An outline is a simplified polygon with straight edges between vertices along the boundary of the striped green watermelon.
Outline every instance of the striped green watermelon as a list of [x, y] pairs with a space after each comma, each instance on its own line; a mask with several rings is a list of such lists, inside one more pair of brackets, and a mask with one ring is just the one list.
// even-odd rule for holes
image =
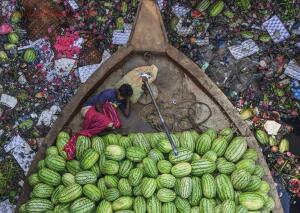
[[180, 147], [186, 148], [187, 149], [191, 151], [192, 152], [194, 152], [195, 148], [195, 144], [193, 138], [193, 136], [190, 131], [185, 131], [183, 132], [182, 132], [179, 139], [180, 143]]
[[197, 161], [191, 163], [192, 169], [192, 175], [199, 176], [208, 173], [212, 173], [214, 172], [216, 168], [216, 164], [215, 163], [205, 159], [201, 159]]
[[51, 146], [47, 149], [46, 154], [46, 156], [53, 155], [58, 155], [59, 153], [58, 152], [58, 148], [55, 146]]
[[183, 198], [187, 198], [191, 195], [192, 191], [192, 179], [189, 177], [185, 177], [181, 178], [179, 182], [178, 189], [179, 196], [181, 196]]
[[103, 165], [103, 168], [102, 169], [104, 174], [113, 175], [118, 173], [119, 169], [119, 163], [116, 161], [110, 160], [106, 160]]
[[50, 155], [45, 158], [45, 165], [50, 169], [54, 171], [55, 171], [59, 172], [64, 170], [66, 165], [66, 162], [64, 158], [58, 155]]
[[260, 184], [259, 191], [264, 193], [268, 193], [270, 191], [270, 187], [269, 183], [263, 180], [262, 180]]
[[102, 138], [97, 136], [95, 137], [93, 137], [92, 142], [92, 149], [93, 149], [97, 152], [99, 153], [97, 154], [101, 154], [103, 153], [105, 148], [105, 144]]
[[223, 10], [225, 5], [223, 1], [221, 0], [219, 0], [213, 4], [210, 8], [210, 9], [209, 13], [211, 17], [214, 17], [220, 14]]
[[172, 175], [176, 177], [182, 177], [189, 176], [191, 172], [192, 168], [190, 164], [186, 162], [181, 162], [183, 163], [179, 163], [173, 166], [171, 170]]
[[243, 156], [247, 149], [247, 143], [245, 139], [246, 138], [240, 137], [235, 137], [231, 142], [227, 148], [225, 153], [224, 155], [227, 160], [232, 162], [236, 162]]
[[58, 195], [58, 201], [61, 203], [68, 203], [73, 201], [80, 197], [82, 194], [82, 187], [78, 184], [75, 183], [75, 184], [70, 185], [61, 190], [59, 194]]
[[45, 162], [45, 160], [40, 160], [37, 165], [38, 169], [41, 169], [46, 167]]
[[8, 34], [8, 39], [9, 43], [14, 44], [18, 44], [19, 43], [19, 39], [20, 39], [18, 34], [14, 32], [12, 32]]
[[155, 195], [151, 196], [151, 197], [147, 199], [147, 212], [161, 212], [161, 210], [162, 206], [160, 201], [158, 199], [156, 195]]
[[124, 210], [128, 210], [132, 209], [133, 203], [133, 198], [125, 196], [123, 197], [121, 197], [116, 200], [112, 203], [112, 209], [114, 212]]
[[226, 139], [227, 141], [231, 141], [233, 137], [234, 132], [232, 128], [225, 128], [221, 131], [220, 131], [219, 135]]
[[157, 184], [155, 179], [151, 178], [144, 178], [142, 182], [142, 193], [145, 198], [150, 198], [154, 193], [157, 187]]
[[149, 151], [148, 156], [148, 157], [152, 159], [156, 162], [164, 159], [164, 156], [162, 152], [161, 152], [157, 149], [153, 149]]
[[69, 213], [70, 212], [69, 208], [71, 203], [66, 203], [68, 204], [59, 204], [54, 207], [54, 212], [57, 213], [55, 212]]
[[197, 4], [196, 9], [201, 12], [204, 12], [207, 8], [208, 10], [209, 5], [210, 7], [211, 1], [209, 0], [203, 0], [201, 1]]
[[85, 151], [80, 162], [81, 166], [81, 167], [83, 170], [87, 170], [89, 169], [98, 161], [99, 157], [100, 157], [98, 152], [90, 148], [86, 150]]
[[127, 148], [131, 146], [132, 146], [132, 142], [129, 137], [121, 136], [119, 139], [119, 145], [126, 149]]
[[159, 172], [163, 174], [167, 174], [171, 172], [172, 166], [172, 165], [169, 161], [165, 160], [160, 160], [159, 162], [158, 160], [157, 167]]
[[25, 52], [23, 56], [24, 61], [28, 63], [34, 62], [37, 58], [37, 55], [34, 49], [29, 49], [25, 50]]
[[203, 213], [214, 212], [215, 206], [213, 202], [212, 203], [211, 199], [203, 198], [200, 201], [199, 209], [200, 209], [199, 213]]
[[178, 211], [179, 212], [190, 212], [191, 207], [190, 204], [187, 199], [184, 199], [178, 196], [177, 196], [175, 200], [175, 204]]
[[107, 159], [118, 161], [123, 160], [125, 157], [125, 150], [122, 146], [116, 145], [109, 145], [105, 148], [105, 152], [104, 153]]
[[259, 188], [262, 180], [258, 176], [252, 175], [251, 178], [250, 182], [248, 184], [243, 190], [244, 191], [250, 192], [257, 191]]
[[142, 190], [142, 186], [143, 184], [142, 183], [138, 185], [133, 188], [133, 192], [134, 196], [142, 196], [143, 195]]
[[105, 187], [106, 186], [108, 188], [117, 188], [118, 186], [119, 178], [115, 175], [108, 175], [104, 176]]
[[223, 156], [226, 150], [228, 143], [229, 142], [225, 139], [221, 137], [219, 137], [215, 139], [212, 143], [211, 150], [215, 151], [218, 157]]
[[172, 150], [169, 155], [169, 160], [172, 164], [176, 164], [182, 162], [189, 162], [191, 160], [192, 156], [192, 152], [188, 149], [182, 147], [178, 147], [180, 148], [177, 148], [177, 156]]
[[255, 162], [253, 160], [249, 159], [243, 159], [239, 161], [236, 165], [236, 169], [243, 169], [251, 174], [253, 174], [253, 173], [255, 169]]
[[147, 153], [151, 150], [151, 146], [147, 139], [143, 133], [138, 133], [134, 134], [134, 135], [131, 140], [132, 140], [133, 145], [140, 148], [145, 152]]
[[175, 185], [176, 178], [173, 175], [169, 174], [162, 174], [158, 176], [157, 179], [157, 184], [163, 188], [173, 188]]
[[173, 190], [165, 188], [161, 188], [163, 189], [158, 190], [157, 195], [158, 200], [160, 200], [162, 202], [167, 203], [165, 202], [170, 202], [174, 201], [176, 197], [176, 193]]
[[87, 198], [83, 197], [76, 200], [71, 204], [70, 209], [72, 213], [83, 213], [81, 212], [89, 213], [93, 212], [95, 208], [95, 203]]
[[172, 151], [172, 147], [169, 140], [167, 139], [164, 139], [160, 140], [157, 144], [157, 146], [156, 144], [158, 150], [165, 154], [167, 154]]
[[231, 176], [231, 181], [234, 188], [234, 189], [239, 190], [241, 190], [245, 188], [249, 183], [251, 179], [251, 174], [248, 172], [242, 169], [238, 169], [234, 171]]
[[206, 159], [210, 161], [215, 162], [216, 161], [218, 157], [216, 152], [212, 150], [211, 150], [207, 152], [201, 157], [204, 159]]
[[235, 213], [248, 213], [248, 212], [247, 208], [242, 205], [238, 205], [240, 206], [236, 206], [235, 211]]
[[204, 133], [209, 135], [211, 139], [211, 141], [213, 141], [217, 138], [217, 134], [216, 130], [212, 129], [213, 128], [208, 128]]
[[139, 196], [134, 199], [133, 208], [134, 211], [140, 213], [146, 213], [147, 208], [146, 207], [146, 201], [144, 197], [140, 196]]
[[34, 199], [30, 199], [26, 204], [25, 208], [27, 212], [44, 212], [49, 211], [54, 209], [53, 205], [50, 200], [38, 198], [32, 198]]
[[105, 143], [107, 146], [110, 145], [117, 145], [119, 144], [119, 140], [120, 136], [116, 134], [108, 134], [102, 137], [102, 138]]
[[201, 186], [203, 195], [207, 198], [214, 198], [216, 195], [216, 183], [214, 177], [210, 174], [204, 174], [201, 179], [201, 184], [202, 184]]
[[190, 197], [188, 198], [189, 200], [190, 205], [193, 206], [197, 206], [199, 203], [202, 197], [202, 193], [201, 180], [199, 177], [192, 177], [192, 191]]
[[91, 171], [95, 173], [98, 178], [101, 174], [100, 168], [98, 164], [97, 163], [93, 165], [90, 170]]
[[143, 159], [144, 171], [146, 176], [154, 178], [157, 177], [158, 173], [158, 170], [156, 166], [156, 162], [152, 159], [148, 157]]
[[199, 154], [195, 153], [193, 153], [192, 156], [191, 162], [196, 161], [201, 159], [201, 156]]
[[107, 189], [104, 193], [104, 199], [110, 202], [111, 202], [119, 198], [121, 195], [120, 191], [116, 188], [109, 188], [111, 189]]
[[97, 181], [97, 177], [95, 173], [91, 171], [80, 171], [82, 172], [78, 172], [75, 176], [75, 182], [81, 185], [84, 185], [90, 183], [95, 183]]
[[66, 186], [71, 185], [75, 183], [75, 176], [70, 173], [65, 173], [64, 175], [63, 173], [62, 180], [63, 184]]
[[273, 198], [272, 197], [268, 197], [265, 202], [263, 209], [263, 210], [268, 211], [272, 211], [275, 207], [275, 202]]
[[126, 158], [130, 160], [131, 161], [136, 162], [140, 162], [146, 157], [147, 153], [142, 149], [138, 147], [130, 147], [126, 149]]
[[29, 185], [32, 187], [41, 182], [37, 173], [32, 173], [34, 174], [31, 174], [28, 178]]
[[222, 204], [218, 204], [215, 208], [215, 210], [214, 208], [215, 213], [222, 213]]
[[66, 163], [66, 167], [68, 171], [69, 172], [74, 175], [79, 172], [82, 171], [80, 164], [80, 162], [76, 160], [70, 160], [72, 161], [67, 161]]
[[82, 191], [84, 195], [92, 201], [95, 202], [99, 201], [101, 198], [101, 193], [99, 189], [96, 185], [92, 184], [87, 184], [83, 186]]
[[106, 187], [104, 178], [100, 178], [97, 183], [97, 187], [99, 188], [101, 194], [101, 198], [105, 197], [104, 196], [105, 191], [109, 189]]
[[128, 177], [130, 172], [133, 168], [133, 164], [132, 162], [128, 160], [124, 160], [120, 165], [119, 169], [119, 173], [118, 173], [120, 177]]
[[177, 213], [176, 205], [172, 202], [167, 202], [169, 203], [164, 203], [162, 204], [162, 208], [161, 213]]
[[35, 185], [32, 192], [34, 197], [37, 198], [47, 198], [51, 197], [52, 193], [53, 193], [54, 189], [53, 187], [43, 183], [37, 183], [39, 184]]
[[99, 204], [97, 208], [97, 209], [96, 213], [112, 213], [113, 211], [112, 212], [112, 207], [111, 203], [105, 200], [102, 200]]
[[216, 176], [216, 179], [217, 193], [220, 199], [220, 200], [224, 201], [228, 199], [233, 200], [234, 200], [234, 190], [231, 182], [229, 177], [228, 176], [223, 174], [220, 174]]
[[58, 198], [60, 193], [65, 187], [62, 185], [60, 185], [56, 187], [53, 192], [51, 197], [51, 201], [55, 206], [58, 202]]
[[261, 145], [268, 145], [269, 138], [266, 132], [262, 130], [258, 130], [260, 129], [256, 130], [255, 135], [256, 138]]
[[220, 173], [229, 175], [230, 174], [236, 169], [236, 165], [234, 163], [230, 162], [229, 162], [224, 158], [219, 158], [217, 161], [217, 169]]
[[119, 191], [121, 194], [121, 195], [126, 196], [131, 196], [132, 194], [132, 188], [128, 180], [129, 179], [121, 178], [118, 183], [118, 187]]
[[250, 159], [254, 161], [255, 161], [259, 158], [258, 157], [256, 150], [251, 148], [248, 148], [242, 157], [244, 159]]
[[91, 148], [91, 142], [89, 138], [85, 136], [80, 136], [77, 138], [76, 145], [76, 157], [79, 161], [83, 155], [85, 151], [86, 150], [90, 148]]
[[143, 176], [143, 170], [139, 168], [135, 168], [131, 170], [128, 177], [130, 185], [135, 186], [139, 185], [141, 183]]
[[54, 186], [58, 186], [61, 182], [61, 178], [60, 174], [47, 168], [43, 168], [39, 170], [38, 174], [39, 178], [41, 181], [42, 182], [49, 185]]
[[235, 210], [236, 206], [234, 201], [230, 200], [225, 200], [222, 204], [222, 213], [235, 213]]
[[239, 203], [248, 209], [248, 210], [252, 211], [261, 209], [264, 205], [264, 198], [260, 195], [258, 193], [250, 192], [244, 192], [246, 193], [242, 193], [239, 198]]

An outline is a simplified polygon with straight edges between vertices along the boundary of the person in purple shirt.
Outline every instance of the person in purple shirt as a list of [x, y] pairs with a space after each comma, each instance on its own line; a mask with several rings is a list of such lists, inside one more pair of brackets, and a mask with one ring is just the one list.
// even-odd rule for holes
[[128, 117], [130, 113], [130, 97], [132, 96], [133, 92], [133, 91], [132, 87], [128, 84], [122, 84], [118, 89], [112, 88], [106, 89], [101, 92], [90, 98], [84, 103], [84, 107], [82, 109], [82, 113], [84, 117], [87, 111], [91, 106], [95, 106], [96, 110], [99, 112], [103, 111], [102, 110], [102, 105], [106, 102], [110, 102], [119, 108], [125, 117]]

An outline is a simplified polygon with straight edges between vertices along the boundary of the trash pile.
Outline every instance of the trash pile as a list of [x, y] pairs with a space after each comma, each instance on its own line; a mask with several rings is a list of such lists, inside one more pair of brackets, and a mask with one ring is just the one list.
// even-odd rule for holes
[[[106, 1], [84, 0], [23, 0], [22, 5], [16, 0], [1, 0], [0, 5], [0, 140], [0, 203], [0, 209], [6, 208], [5, 213], [14, 207], [7, 205], [8, 199], [14, 203], [21, 188], [24, 177], [39, 145], [64, 106], [74, 94], [81, 83], [85, 82], [95, 71], [106, 60], [122, 45], [126, 44], [130, 34], [138, 4], [138, 0]], [[300, 5], [298, 1], [281, 0], [277, 1], [264, 0], [260, 1], [239, 0], [235, 1], [207, 0], [157, 0], [161, 10], [170, 43], [180, 50], [197, 63], [208, 76], [221, 88], [253, 130], [263, 129], [270, 135], [276, 136], [276, 140], [280, 141], [285, 134], [293, 130], [291, 126], [285, 124], [282, 120], [299, 116], [300, 110], [300, 66]]]
[[75, 93], [80, 84], [85, 82], [120, 45], [127, 43], [137, 8], [137, 1], [107, 1], [59, 0], [48, 1], [26, 0], [22, 1], [22, 6], [19, 1], [3, 0], [0, 3], [0, 127], [0, 157], [0, 206], [1, 212], [10, 212], [15, 206], [7, 204], [16, 202], [26, 174], [38, 148], [45, 136], [60, 113], [63, 107]]

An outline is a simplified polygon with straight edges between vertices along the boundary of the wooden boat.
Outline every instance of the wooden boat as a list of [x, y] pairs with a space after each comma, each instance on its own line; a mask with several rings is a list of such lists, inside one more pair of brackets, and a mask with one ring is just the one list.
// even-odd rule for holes
[[[169, 44], [164, 27], [159, 8], [155, 1], [151, 0], [141, 0], [132, 32], [127, 45], [121, 48], [95, 72], [71, 99], [69, 103], [64, 107], [63, 111], [45, 138], [44, 142], [37, 153], [27, 176], [36, 171], [38, 161], [44, 159], [46, 149], [55, 143], [56, 135], [66, 126], [70, 126], [74, 131], [79, 130], [81, 122], [80, 110], [84, 101], [96, 92], [112, 85], [118, 81], [124, 74], [136, 67], [155, 64], [158, 68], [158, 74], [155, 83], [159, 92], [158, 100], [169, 100], [176, 93], [184, 93], [183, 97], [193, 96], [210, 107], [212, 112], [211, 117], [205, 122], [205, 126], [220, 129], [231, 126], [236, 129], [237, 133], [247, 138], [248, 146], [257, 150], [259, 158], [259, 162], [264, 168], [266, 174], [264, 178], [271, 186], [270, 192], [276, 203], [276, 208], [272, 211], [278, 213], [284, 213], [271, 175], [267, 164], [254, 136], [246, 123], [242, 120], [234, 107], [224, 94], [198, 66], [181, 52]], [[139, 132], [154, 132], [155, 130], [148, 124], [140, 118], [139, 114], [143, 107], [141, 104], [135, 104], [132, 108], [133, 114], [127, 119], [122, 117], [123, 123], [122, 133]], [[24, 185], [22, 194], [19, 199], [17, 207], [17, 212], [20, 205], [28, 200], [31, 189], [26, 178]]]

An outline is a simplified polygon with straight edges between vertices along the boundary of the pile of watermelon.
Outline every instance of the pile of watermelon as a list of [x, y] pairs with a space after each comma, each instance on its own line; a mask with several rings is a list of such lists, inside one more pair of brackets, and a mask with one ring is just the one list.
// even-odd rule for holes
[[261, 166], [255, 163], [258, 157], [254, 149], [248, 148], [245, 138], [234, 135], [233, 129], [227, 128], [218, 133], [213, 129], [209, 129], [201, 134], [195, 131], [188, 131], [172, 134], [178, 150], [177, 157], [173, 152], [171, 146], [164, 133], [135, 133], [125, 136], [114, 134], [110, 134], [103, 137], [97, 137], [89, 138], [81, 135], [76, 142], [76, 160], [66, 160], [66, 154], [63, 148], [68, 141], [70, 137], [65, 131], [58, 134], [56, 146], [49, 147], [46, 154], [46, 158], [38, 163], [38, 172], [29, 176], [29, 182], [33, 189], [30, 195], [30, 200], [21, 206], [20, 212], [58, 212], [87, 213], [91, 212], [104, 213], [143, 213], [147, 212], [152, 213], [235, 213], [258, 212], [262, 213], [271, 212], [275, 205], [273, 198], [268, 195], [270, 188], [269, 184], [263, 180], [264, 170]]

